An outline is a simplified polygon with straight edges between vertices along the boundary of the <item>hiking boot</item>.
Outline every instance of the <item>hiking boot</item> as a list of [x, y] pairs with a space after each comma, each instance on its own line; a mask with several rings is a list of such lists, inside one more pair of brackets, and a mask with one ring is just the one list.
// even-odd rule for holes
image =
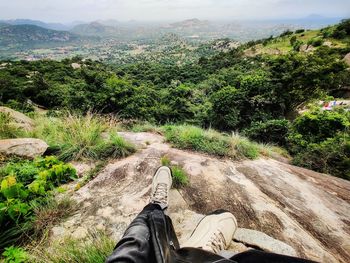
[[150, 202], [153, 203], [158, 204], [160, 205], [162, 209], [164, 209], [168, 207], [168, 199], [169, 193], [172, 183], [172, 178], [171, 171], [168, 167], [164, 166], [163, 166], [159, 168], [158, 169], [153, 178], [152, 189], [151, 198]]
[[204, 217], [198, 224], [193, 232], [191, 236], [181, 247], [194, 247], [203, 249], [214, 253], [218, 253], [219, 251], [227, 249], [230, 244], [235, 232], [237, 228], [237, 221], [235, 217], [230, 212], [223, 210], [218, 210]]

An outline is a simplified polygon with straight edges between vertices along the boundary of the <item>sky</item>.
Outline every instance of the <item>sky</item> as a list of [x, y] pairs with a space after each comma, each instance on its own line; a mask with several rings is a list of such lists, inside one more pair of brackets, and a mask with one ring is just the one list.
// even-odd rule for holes
[[330, 17], [350, 17], [350, 0], [0, 0], [0, 19], [9, 19], [24, 18], [40, 20], [48, 22], [61, 22], [65, 23], [75, 21], [92, 21], [102, 19], [115, 19], [121, 21], [135, 20], [142, 21], [160, 21], [162, 20], [171, 21], [194, 18], [214, 20], [233, 19], [269, 19], [292, 18], [299, 18], [314, 14]]

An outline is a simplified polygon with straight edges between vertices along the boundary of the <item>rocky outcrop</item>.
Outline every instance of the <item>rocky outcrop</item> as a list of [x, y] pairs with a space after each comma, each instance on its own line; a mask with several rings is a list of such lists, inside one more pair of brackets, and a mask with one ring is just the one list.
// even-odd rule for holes
[[0, 113], [4, 113], [9, 115], [12, 120], [13, 124], [21, 128], [28, 130], [32, 129], [34, 125], [33, 120], [25, 115], [17, 111], [10, 109], [12, 108], [4, 107], [0, 106]]
[[241, 162], [236, 162], [187, 151], [174, 149], [163, 142], [162, 136], [145, 133], [120, 133], [123, 137], [140, 146], [139, 152], [125, 159], [112, 161], [94, 179], [74, 193], [73, 197], [78, 203], [80, 208], [78, 212], [67, 220], [54, 228], [52, 232], [54, 240], [68, 234], [83, 239], [91, 228], [107, 231], [117, 241], [131, 221], [149, 200], [152, 177], [160, 162], [160, 158], [165, 155], [173, 162], [179, 164], [189, 176], [189, 185], [179, 190], [171, 189], [169, 214], [173, 221], [180, 243], [187, 239], [203, 215], [220, 208], [231, 211], [237, 217], [239, 228], [230, 247], [230, 251], [237, 252], [244, 251], [251, 246], [274, 252], [288, 254], [323, 262], [349, 262], [350, 254], [350, 223], [349, 219], [350, 203], [350, 182], [269, 159], [248, 160]]
[[14, 155], [22, 157], [30, 158], [34, 158], [38, 156], [40, 156], [45, 152], [48, 147], [48, 145], [43, 141], [39, 139], [27, 138], [24, 138], [20, 139], [10, 139], [0, 140], [0, 154], [8, 156], [10, 155]]
[[348, 53], [344, 58], [345, 63], [349, 66], [350, 66], [350, 53]]

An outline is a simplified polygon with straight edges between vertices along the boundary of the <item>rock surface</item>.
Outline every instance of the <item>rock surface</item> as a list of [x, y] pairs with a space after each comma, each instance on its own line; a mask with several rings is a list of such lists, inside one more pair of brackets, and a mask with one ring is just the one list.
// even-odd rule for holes
[[33, 120], [22, 113], [19, 112], [11, 109], [11, 108], [0, 106], [0, 113], [4, 113], [9, 114], [9, 116], [13, 119], [14, 125], [15, 123], [18, 127], [29, 130], [33, 128], [34, 125]]
[[0, 153], [6, 155], [15, 155], [23, 157], [32, 158], [36, 158], [34, 157], [40, 156], [45, 152], [48, 147], [48, 145], [43, 141], [39, 139], [27, 138], [23, 138], [21, 139], [10, 139], [0, 140]]
[[349, 66], [350, 66], [350, 53], [346, 54], [346, 56], [344, 58], [345, 63]]
[[[246, 250], [251, 244], [272, 252], [291, 254], [321, 262], [350, 262], [350, 223], [349, 219], [350, 203], [350, 182], [269, 159], [249, 160], [237, 163], [227, 159], [220, 159], [197, 153], [174, 149], [164, 143], [161, 136], [148, 133], [120, 133], [123, 137], [141, 147], [137, 153], [125, 159], [110, 162], [100, 174], [74, 194], [80, 208], [78, 212], [55, 228], [52, 234], [54, 239], [69, 234], [83, 239], [90, 229], [107, 230], [117, 241], [130, 222], [147, 203], [150, 195], [152, 177], [160, 162], [160, 158], [165, 155], [172, 161], [182, 166], [189, 176], [190, 184], [181, 190], [171, 190], [169, 214], [173, 221], [180, 243], [187, 239], [203, 215], [219, 208], [230, 210], [237, 218], [239, 227], [252, 230], [238, 230], [230, 248], [231, 251], [238, 252]], [[263, 232], [267, 235], [255, 231]]]

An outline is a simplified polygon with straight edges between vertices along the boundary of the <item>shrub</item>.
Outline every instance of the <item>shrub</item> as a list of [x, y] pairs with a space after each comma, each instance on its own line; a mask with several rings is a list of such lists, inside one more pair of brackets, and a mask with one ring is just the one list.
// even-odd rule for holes
[[303, 42], [299, 40], [296, 40], [293, 44], [292, 46], [294, 51], [300, 51], [300, 49], [303, 44]]
[[333, 138], [327, 139], [321, 143], [318, 144], [314, 143], [310, 144], [307, 148], [300, 152], [294, 157], [293, 162], [294, 164], [308, 168], [317, 171], [330, 174], [339, 177], [350, 180], [350, 138], [349, 134], [345, 133], [340, 133]]
[[101, 159], [110, 157], [114, 158], [127, 156], [135, 151], [134, 147], [130, 144], [124, 141], [121, 137], [116, 134], [113, 134], [113, 130], [109, 128], [107, 124], [103, 118], [89, 113], [85, 116], [73, 115], [69, 114], [59, 118], [49, 117], [40, 117], [36, 119], [37, 125], [34, 131], [30, 132], [29, 135], [38, 138], [42, 139], [50, 145], [51, 150], [56, 151], [59, 158], [66, 161], [70, 160], [93, 159]]
[[277, 144], [282, 146], [286, 145], [287, 141], [288, 133], [289, 133], [290, 125], [289, 121], [284, 119], [278, 119], [274, 120], [270, 120], [265, 122], [258, 122], [252, 123], [251, 127], [245, 130], [244, 129], [244, 134], [251, 139], [259, 142]]
[[305, 29], [298, 29], [294, 32], [297, 34], [305, 32]]
[[320, 38], [312, 38], [314, 39], [310, 39], [308, 42], [308, 45], [311, 45], [315, 47], [321, 46], [324, 42], [324, 40]]
[[290, 43], [292, 47], [297, 40], [297, 37], [296, 36], [292, 36], [290, 39]]
[[280, 34], [280, 37], [288, 36], [293, 34], [293, 32], [289, 30], [288, 30], [284, 31], [284, 32]]
[[4, 263], [18, 263], [27, 262], [29, 258], [28, 254], [26, 253], [24, 249], [17, 247], [12, 246], [5, 248], [4, 253], [3, 251], [2, 255], [4, 258]]
[[10, 163], [0, 169], [0, 178], [1, 182], [0, 195], [0, 228], [7, 230], [0, 233], [0, 249], [12, 244], [20, 240], [22, 235], [26, 232], [32, 232], [34, 228], [33, 222], [35, 221], [37, 208], [49, 203], [50, 198], [52, 198], [52, 190], [61, 184], [67, 182], [76, 178], [76, 171], [71, 165], [65, 164], [54, 157], [38, 158], [32, 162], [27, 160]]
[[311, 143], [318, 143], [335, 136], [339, 132], [345, 131], [350, 125], [349, 121], [350, 119], [350, 113], [342, 110], [336, 111], [327, 111], [315, 110], [317, 111], [307, 112], [295, 119], [292, 125], [292, 131], [288, 139], [292, 146], [293, 146], [292, 151], [299, 151], [302, 149], [295, 149], [295, 147], [304, 148]]

